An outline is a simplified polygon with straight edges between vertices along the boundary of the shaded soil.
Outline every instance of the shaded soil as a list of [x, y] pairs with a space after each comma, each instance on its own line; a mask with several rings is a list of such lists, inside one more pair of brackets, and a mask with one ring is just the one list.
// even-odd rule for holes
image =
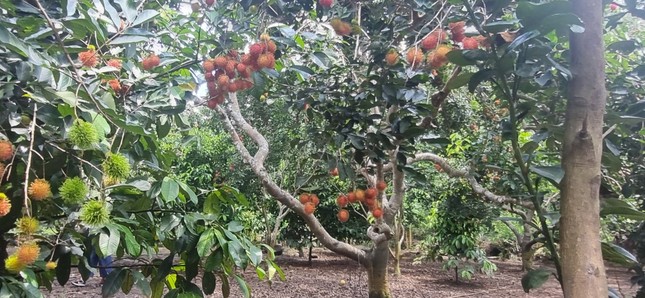
[[[519, 261], [494, 261], [498, 267], [498, 271], [492, 276], [476, 275], [472, 280], [458, 283], [454, 281], [454, 273], [442, 270], [440, 263], [431, 263], [413, 264], [414, 253], [405, 253], [401, 265], [401, 277], [396, 277], [391, 271], [390, 278], [390, 288], [394, 297], [403, 298], [454, 297], [493, 297], [497, 298], [508, 297], [563, 297], [560, 287], [555, 278], [550, 278], [544, 286], [528, 294], [524, 293], [521, 286], [521, 273]], [[337, 297], [367, 297], [367, 275], [357, 263], [323, 249], [315, 249], [314, 254], [318, 256], [310, 267], [306, 258], [299, 258], [294, 250], [277, 257], [277, 262], [285, 272], [286, 278], [284, 282], [277, 280], [270, 285], [258, 280], [254, 272], [249, 271], [244, 274], [252, 289], [252, 297], [300, 298]], [[101, 297], [100, 278], [94, 277], [88, 283], [86, 287], [79, 288], [69, 284], [63, 288], [56, 283], [51, 293], [45, 293], [47, 297]], [[626, 297], [633, 296], [636, 290], [629, 282], [630, 273], [621, 268], [610, 266], [607, 271], [610, 286], [616, 288]], [[231, 280], [231, 297], [243, 297], [235, 281]], [[127, 295], [120, 293], [116, 297], [142, 297], [133, 287], [133, 292]], [[77, 272], [73, 272], [70, 282], [80, 278]], [[218, 288], [215, 294], [208, 297], [221, 297], [218, 279]], [[201, 285], [201, 279], [197, 276], [196, 284]]]

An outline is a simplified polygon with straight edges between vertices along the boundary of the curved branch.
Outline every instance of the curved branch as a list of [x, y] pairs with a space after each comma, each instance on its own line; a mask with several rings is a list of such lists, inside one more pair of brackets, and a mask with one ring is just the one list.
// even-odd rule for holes
[[379, 223], [381, 224], [376, 224], [369, 227], [367, 231], [368, 236], [377, 246], [382, 243], [390, 240], [393, 236], [390, 226], [385, 223]]
[[[263, 163], [268, 154], [268, 144], [264, 136], [261, 134], [244, 119], [240, 111], [235, 93], [229, 96], [231, 103], [227, 106], [226, 110], [220, 106], [217, 107], [220, 117], [224, 124], [225, 128], [229, 133], [237, 150], [245, 161], [250, 164], [251, 168], [261, 182], [265, 190], [273, 197], [282, 204], [296, 213], [303, 219], [323, 246], [339, 254], [354, 260], [364, 265], [367, 265], [366, 252], [351, 245], [340, 241], [331, 236], [324, 228], [314, 215], [306, 214], [303, 206], [295, 197], [278, 186], [272, 179], [266, 170]], [[259, 145], [258, 151], [253, 157], [241, 140], [237, 131], [233, 124], [232, 120], [250, 137]]]
[[[469, 171], [462, 169], [458, 169], [451, 166], [446, 159], [435, 154], [429, 153], [421, 153], [413, 157], [408, 159], [407, 164], [410, 164], [422, 161], [430, 161], [440, 165], [443, 170], [449, 177], [466, 179], [474, 192], [482, 197], [486, 201], [497, 204], [514, 204], [529, 209], [533, 209], [533, 204], [527, 201], [523, 201], [503, 195], [499, 195], [495, 194], [483, 187]], [[392, 170], [392, 162], [383, 168], [388, 171]]]

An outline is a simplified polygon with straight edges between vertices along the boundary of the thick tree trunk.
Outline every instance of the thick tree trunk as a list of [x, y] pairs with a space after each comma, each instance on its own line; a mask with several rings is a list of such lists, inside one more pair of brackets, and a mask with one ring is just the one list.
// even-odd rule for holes
[[522, 238], [519, 243], [521, 252], [522, 267], [522, 271], [528, 271], [533, 269], [533, 262], [536, 249], [533, 245], [529, 246], [529, 244], [532, 240], [531, 226], [529, 223], [533, 220], [533, 216], [534, 212], [530, 210], [526, 214], [526, 219], [524, 220]]
[[387, 241], [378, 244], [369, 255], [369, 261], [366, 267], [368, 275], [368, 298], [387, 298], [391, 297], [390, 294], [387, 277], [388, 271], [389, 249]]
[[570, 37], [571, 49], [571, 66], [572, 78], [568, 87], [568, 98], [565, 125], [564, 147], [562, 161], [565, 174], [561, 184], [562, 193], [561, 206], [561, 236], [562, 284], [565, 297], [608, 297], [607, 283], [600, 243], [599, 190], [601, 179], [601, 165], [603, 116], [606, 100], [602, 17], [603, 5], [601, 0], [572, 0], [573, 12], [582, 19], [585, 29], [584, 33], [572, 33]]

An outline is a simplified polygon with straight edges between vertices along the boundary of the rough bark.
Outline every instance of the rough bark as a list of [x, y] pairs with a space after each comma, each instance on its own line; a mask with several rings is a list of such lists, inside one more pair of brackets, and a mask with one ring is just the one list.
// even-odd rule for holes
[[562, 163], [565, 174], [561, 184], [561, 246], [563, 290], [565, 297], [608, 297], [606, 275], [600, 246], [599, 188], [601, 180], [601, 163], [603, 116], [607, 93], [605, 87], [603, 31], [602, 25], [603, 17], [603, 5], [601, 0], [572, 0], [573, 12], [580, 17], [585, 25], [585, 32], [570, 34], [571, 53], [571, 63], [570, 68], [572, 76], [568, 86], [568, 98], [565, 122], [565, 130]]
[[370, 262], [366, 267], [368, 275], [368, 298], [391, 298], [387, 279], [387, 269], [389, 257], [389, 248], [387, 242], [381, 242], [375, 246], [369, 255]]

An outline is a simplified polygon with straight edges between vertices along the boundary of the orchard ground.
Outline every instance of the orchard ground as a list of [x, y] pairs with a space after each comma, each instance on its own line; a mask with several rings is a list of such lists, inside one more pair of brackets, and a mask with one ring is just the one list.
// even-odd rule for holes
[[[539, 289], [533, 291], [529, 294], [524, 293], [521, 286], [521, 274], [519, 261], [509, 260], [494, 260], [499, 269], [493, 276], [478, 274], [471, 280], [458, 283], [454, 281], [454, 273], [443, 270], [440, 262], [412, 263], [417, 253], [408, 251], [403, 256], [401, 266], [402, 276], [397, 278], [392, 272], [389, 277], [392, 294], [398, 298], [457, 297], [494, 297], [498, 298], [509, 297], [535, 297], [550, 298], [563, 296], [561, 288], [555, 279], [551, 278]], [[329, 297], [366, 297], [367, 289], [367, 276], [364, 270], [355, 262], [322, 248], [315, 248], [313, 254], [317, 256], [310, 266], [306, 258], [299, 258], [296, 251], [288, 251], [276, 258], [287, 278], [285, 282], [277, 280], [271, 285], [258, 280], [254, 272], [250, 271], [244, 274], [252, 289], [252, 297], [308, 298]], [[89, 280], [86, 287], [75, 287], [70, 283], [80, 278], [79, 274], [73, 270], [69, 285], [62, 287], [56, 283], [51, 293], [45, 292], [46, 297], [101, 297], [100, 279], [96, 277]], [[609, 265], [607, 273], [610, 286], [620, 291], [624, 297], [633, 297], [637, 289], [632, 287], [629, 281], [631, 274], [623, 268]], [[243, 297], [235, 281], [231, 280], [231, 297]], [[130, 294], [119, 293], [114, 297], [144, 297], [137, 293], [136, 286]], [[215, 294], [206, 297], [222, 297], [219, 280]], [[202, 284], [200, 274], [194, 282], [198, 285]], [[536, 266], [551, 266], [536, 261]]]

